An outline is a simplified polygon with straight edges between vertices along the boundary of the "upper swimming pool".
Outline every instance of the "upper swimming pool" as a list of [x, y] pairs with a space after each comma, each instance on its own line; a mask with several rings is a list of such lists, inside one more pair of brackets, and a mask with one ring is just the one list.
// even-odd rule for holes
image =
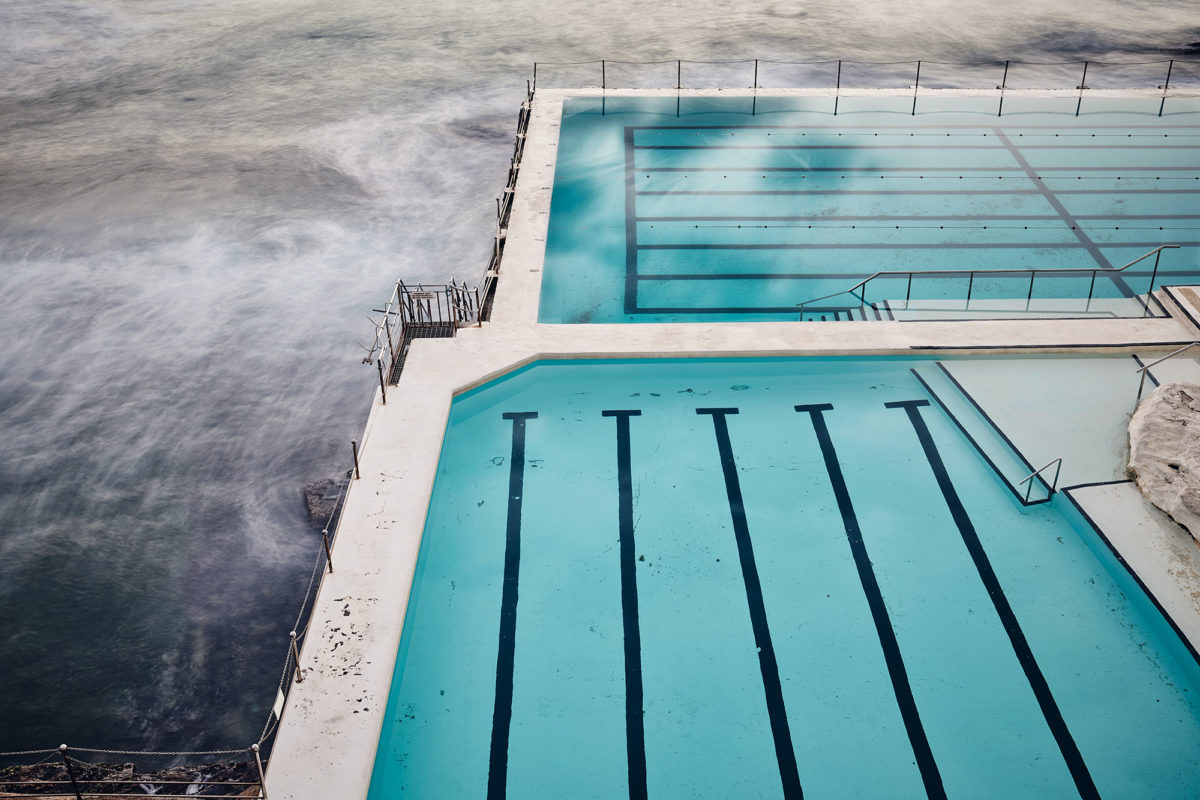
[[[969, 311], [974, 316], [1136, 316], [1147, 312], [1140, 297], [1149, 287], [1200, 279], [1200, 127], [1200, 104], [1184, 99], [1160, 118], [1157, 98], [1086, 98], [1078, 110], [1076, 98], [1008, 97], [1000, 116], [996, 97], [922, 97], [914, 115], [911, 97], [842, 98], [836, 116], [833, 97], [570, 97], [563, 106], [539, 314], [542, 323], [780, 320], [803, 319], [943, 318]], [[1155, 276], [1153, 257], [1119, 273], [1111, 272], [1164, 243], [1183, 247], [1164, 251]], [[844, 292], [860, 280], [880, 271], [903, 274], [875, 279], [855, 295]]]
[[[637, 798], [824, 797], [1195, 797], [1200, 790], [1200, 665], [1069, 496], [1037, 487], [1027, 505], [1005, 460], [964, 397], [970, 374], [1004, 362], [882, 358], [538, 362], [456, 399], [450, 412], [368, 796]], [[1110, 359], [1131, 382], [1135, 363]]]

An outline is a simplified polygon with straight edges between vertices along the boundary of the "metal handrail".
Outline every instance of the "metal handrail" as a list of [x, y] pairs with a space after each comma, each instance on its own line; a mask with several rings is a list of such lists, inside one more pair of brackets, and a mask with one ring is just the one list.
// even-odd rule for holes
[[1146, 378], [1149, 369], [1164, 361], [1172, 358], [1194, 347], [1200, 346], [1200, 341], [1196, 341], [1188, 344], [1150, 363], [1143, 366], [1137, 370], [1141, 375], [1136, 401], [1139, 401], [1143, 391]]
[[[876, 278], [886, 276], [909, 276], [908, 293], [910, 297], [912, 279], [914, 275], [970, 275], [970, 280], [967, 299], [968, 304], [970, 299], [970, 289], [977, 274], [993, 275], [1030, 273], [1030, 295], [1031, 297], [1034, 278], [1039, 271], [1060, 275], [1064, 273], [1091, 273], [1093, 278], [1092, 287], [1089, 291], [1089, 302], [1091, 297], [1096, 275], [1100, 273], [1114, 273], [1123, 271], [1153, 255], [1160, 254], [1163, 249], [1177, 249], [1182, 246], [1175, 244], [1165, 244], [1157, 247], [1134, 260], [1120, 267], [1070, 268], [1011, 268], [990, 270], [980, 269], [968, 269], [930, 270], [916, 271], [912, 270], [878, 271], [845, 290], [801, 302], [795, 305], [801, 307], [844, 294], [852, 294]], [[1152, 292], [1158, 268], [1157, 257], [1148, 293]], [[856, 296], [865, 304], [865, 292]]]
[[1052, 495], [1056, 492], [1057, 483], [1061, 471], [1062, 461], [1062, 457], [1057, 457], [1031, 473], [1016, 484], [1019, 485], [1029, 483], [1025, 495], [1025, 502], [1028, 503], [1029, 498], [1033, 483], [1032, 479], [1057, 462], [1057, 466], [1053, 480], [1049, 488], [1049, 494]]

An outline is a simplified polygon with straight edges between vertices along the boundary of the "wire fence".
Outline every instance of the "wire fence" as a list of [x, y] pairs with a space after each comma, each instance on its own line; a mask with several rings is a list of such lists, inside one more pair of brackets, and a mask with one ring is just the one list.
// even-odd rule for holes
[[1132, 61], [1027, 61], [1017, 60], [965, 62], [922, 60], [867, 61], [838, 59], [791, 61], [762, 59], [629, 61], [603, 59], [577, 62], [534, 62], [531, 84], [534, 88], [659, 89], [694, 90], [715, 89], [877, 89], [1068, 90], [1147, 89], [1182, 92], [1200, 89], [1200, 59], [1156, 59]]

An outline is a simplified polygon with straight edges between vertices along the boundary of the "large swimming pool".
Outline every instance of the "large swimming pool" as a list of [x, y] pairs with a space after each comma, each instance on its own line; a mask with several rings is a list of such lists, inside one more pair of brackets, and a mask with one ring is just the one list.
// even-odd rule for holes
[[1038, 486], [1027, 506], [1013, 489], [1025, 465], [1008, 466], [954, 391], [955, 362], [892, 358], [539, 362], [455, 399], [443, 445], [372, 779], [370, 797], [800, 797], [1195, 797], [1200, 791], [1200, 664], [1066, 495]]
[[[1138, 299], [1151, 286], [1200, 280], [1200, 102], [1183, 98], [1160, 117], [1157, 97], [1006, 98], [1001, 116], [997, 97], [921, 97], [917, 106], [904, 97], [842, 98], [836, 116], [833, 97], [672, 97], [572, 97], [563, 107], [539, 313], [540, 322], [569, 323], [820, 319], [915, 319], [963, 316], [1133, 316], [1160, 311]], [[1111, 272], [1164, 243], [1183, 246], [1163, 253], [1155, 276], [1153, 257], [1119, 273]], [[879, 271], [901, 273], [873, 280], [862, 293], [843, 293], [860, 280]]]

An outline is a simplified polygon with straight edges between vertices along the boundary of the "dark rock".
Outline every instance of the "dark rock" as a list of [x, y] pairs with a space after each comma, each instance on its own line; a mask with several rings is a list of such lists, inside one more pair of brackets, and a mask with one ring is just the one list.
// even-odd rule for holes
[[323, 478], [306, 484], [302, 489], [307, 517], [311, 525], [316, 529], [333, 528], [336, 523], [336, 517], [340, 509], [340, 502], [347, 482], [346, 478], [337, 479]]
[[[135, 764], [92, 764], [72, 759], [74, 777], [80, 792], [90, 797], [144, 796], [152, 794], [194, 795], [200, 797], [215, 795], [257, 797], [258, 772], [254, 762], [222, 762], [197, 766], [177, 766], [151, 772], [139, 772]], [[0, 770], [0, 797], [53, 793], [55, 797], [70, 796], [70, 776], [61, 759], [30, 766], [13, 766]]]

